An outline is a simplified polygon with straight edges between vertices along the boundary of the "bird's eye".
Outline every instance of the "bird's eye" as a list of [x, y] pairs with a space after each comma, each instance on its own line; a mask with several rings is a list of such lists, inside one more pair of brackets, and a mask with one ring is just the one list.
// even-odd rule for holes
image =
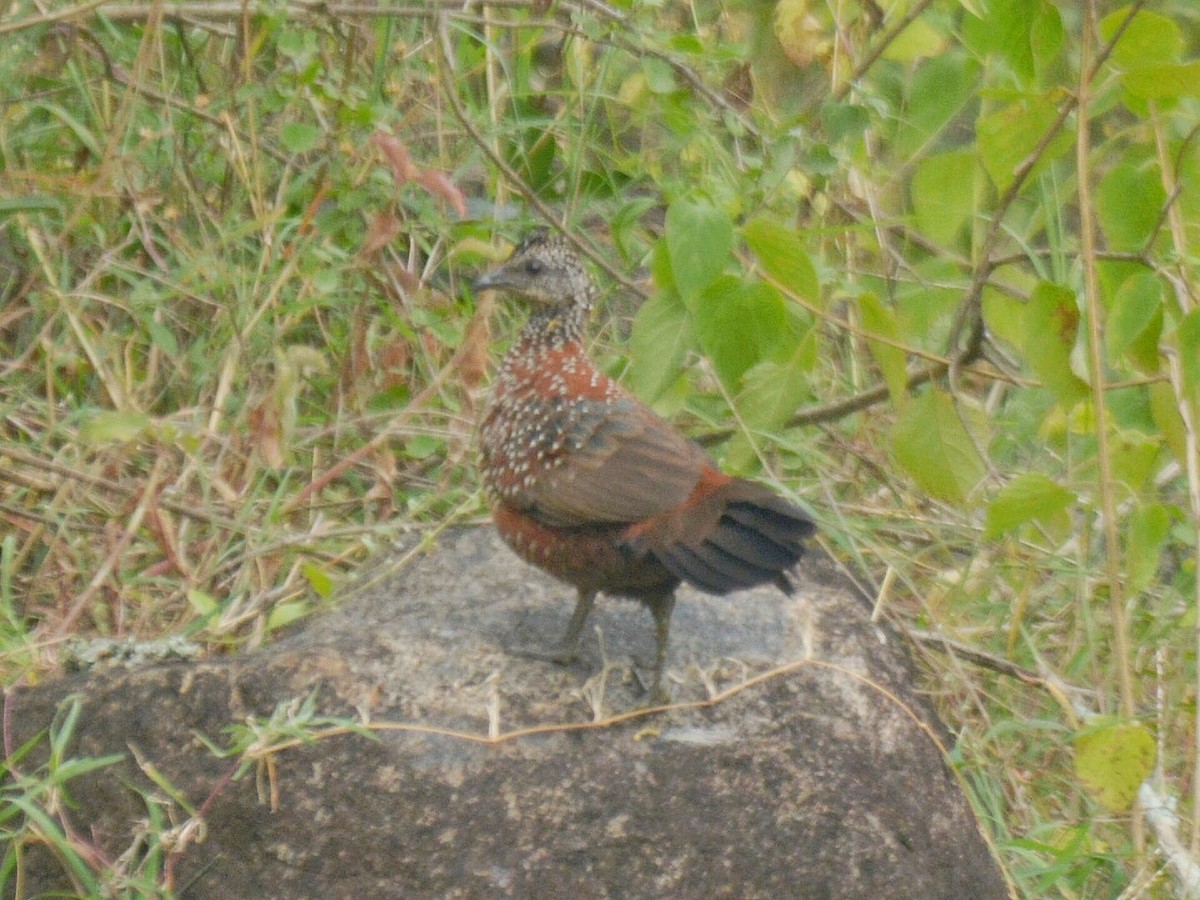
[[533, 275], [539, 275], [543, 270], [543, 263], [540, 259], [532, 258], [525, 263], [525, 269], [528, 274]]

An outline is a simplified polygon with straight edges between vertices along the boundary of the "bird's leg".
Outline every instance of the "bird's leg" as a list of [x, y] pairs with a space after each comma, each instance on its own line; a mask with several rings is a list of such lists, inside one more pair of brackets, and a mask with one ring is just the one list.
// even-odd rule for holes
[[570, 662], [577, 658], [578, 644], [583, 627], [594, 606], [597, 591], [579, 588], [577, 602], [566, 632], [562, 640], [559, 651], [559, 659], [564, 662]]
[[670, 701], [669, 691], [662, 684], [666, 663], [670, 623], [675, 603], [674, 591], [649, 599], [647, 603], [655, 622], [656, 642], [656, 654], [652, 680], [648, 693], [648, 702], [653, 705], [664, 704]]
[[564, 636], [557, 647], [549, 650], [544, 649], [519, 647], [509, 649], [513, 654], [526, 657], [550, 661], [565, 665], [577, 660], [579, 639], [585, 624], [594, 606], [597, 591], [580, 588], [576, 605]]

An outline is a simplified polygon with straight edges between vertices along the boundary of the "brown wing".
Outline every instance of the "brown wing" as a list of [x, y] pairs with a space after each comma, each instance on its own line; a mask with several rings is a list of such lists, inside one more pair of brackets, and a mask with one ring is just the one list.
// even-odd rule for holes
[[555, 457], [556, 463], [520, 492], [516, 505], [542, 523], [559, 527], [633, 522], [657, 516], [687, 501], [710, 462], [705, 453], [644, 406], [629, 397], [608, 401], [574, 401], [568, 416], [562, 423], [562, 445]]

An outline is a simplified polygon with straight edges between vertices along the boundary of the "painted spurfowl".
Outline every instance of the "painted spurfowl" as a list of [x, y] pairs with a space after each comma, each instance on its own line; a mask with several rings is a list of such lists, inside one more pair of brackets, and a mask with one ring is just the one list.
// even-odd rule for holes
[[599, 593], [639, 600], [649, 607], [655, 621], [657, 646], [650, 697], [665, 700], [662, 682], [675, 589], [683, 580], [706, 592], [720, 595], [768, 582], [791, 594], [790, 572], [815, 526], [802, 510], [763, 485], [722, 473], [703, 451], [592, 364], [584, 350], [583, 337], [596, 292], [582, 263], [566, 239], [539, 228], [523, 239], [507, 262], [477, 279], [475, 290], [502, 289], [524, 298], [532, 311], [527, 325], [503, 360], [481, 428], [481, 473], [500, 535], [520, 557], [578, 589], [578, 600], [560, 650], [538, 655], [564, 663], [574, 659], [580, 633]]

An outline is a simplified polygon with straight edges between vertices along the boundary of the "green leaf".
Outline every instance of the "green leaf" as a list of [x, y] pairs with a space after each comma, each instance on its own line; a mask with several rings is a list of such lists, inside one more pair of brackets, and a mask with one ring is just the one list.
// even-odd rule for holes
[[976, 102], [979, 65], [963, 53], [947, 53], [928, 60], [920, 65], [912, 79], [905, 107], [905, 114], [897, 129], [895, 151], [900, 158], [918, 157], [936, 134], [942, 129], [969, 103]]
[[1200, 60], [1187, 63], [1168, 63], [1138, 66], [1125, 72], [1122, 79], [1123, 84], [1132, 95], [1144, 99], [1166, 99], [1186, 96], [1193, 97], [1200, 96]]
[[1200, 388], [1200, 310], [1193, 310], [1182, 318], [1176, 330], [1184, 391], [1193, 397]]
[[[1112, 53], [1111, 60], [1125, 70], [1151, 63], [1177, 61], [1184, 48], [1184, 39], [1178, 24], [1166, 16], [1142, 9], [1134, 17], [1125, 28]], [[1129, 7], [1125, 6], [1111, 13], [1099, 23], [1100, 34], [1105, 42], [1109, 42], [1128, 17]]]
[[1043, 281], [1034, 290], [1027, 307], [1025, 329], [1025, 356], [1031, 368], [1042, 382], [1059, 400], [1063, 405], [1069, 407], [1088, 394], [1088, 385], [1071, 370], [1070, 357], [1075, 344], [1080, 317], [1073, 292], [1066, 288]]
[[912, 279], [907, 285], [885, 277], [864, 277], [864, 283], [887, 292], [886, 306], [894, 311], [898, 333], [903, 339], [904, 349], [908, 347], [938, 350], [944, 348], [953, 321], [962, 303], [962, 291], [958, 280], [962, 269], [955, 268], [947, 254], [936, 254], [913, 260], [911, 264]]
[[756, 363], [775, 354], [786, 340], [793, 337], [787, 327], [787, 316], [782, 296], [772, 286], [759, 282], [745, 283], [732, 276], [721, 276], [705, 291], [692, 311], [697, 337], [704, 352], [712, 361], [720, 378], [728, 390], [736, 392], [744, 372]]
[[921, 232], [943, 246], [951, 246], [975, 212], [975, 175], [978, 161], [974, 151], [957, 150], [931, 156], [920, 162], [913, 176], [911, 187], [912, 203], [917, 225]]
[[1025, 472], [1006, 485], [988, 505], [985, 522], [985, 537], [993, 539], [1031, 521], [1048, 522], [1077, 500], [1075, 493], [1055, 482], [1046, 475], [1036, 472]]
[[645, 56], [642, 60], [641, 65], [643, 74], [646, 80], [646, 84], [650, 91], [657, 94], [666, 94], [676, 90], [674, 72], [671, 66], [666, 60], [656, 57]]
[[843, 167], [843, 163], [833, 153], [825, 143], [816, 143], [806, 148], [802, 158], [802, 166], [808, 175], [832, 175], [840, 171]]
[[1150, 409], [1153, 420], [1163, 441], [1177, 461], [1185, 467], [1188, 463], [1186, 426], [1178, 408], [1173, 388], [1169, 383], [1158, 382], [1149, 385], [1148, 390], [1150, 402]]
[[858, 303], [863, 329], [867, 334], [868, 347], [884, 377], [893, 406], [900, 407], [907, 398], [907, 375], [904, 351], [893, 344], [871, 339], [872, 334], [899, 342], [899, 331], [894, 314], [873, 294], [868, 293], [858, 296]]
[[[1059, 96], [1043, 95], [1009, 105], [976, 120], [977, 144], [986, 170], [998, 190], [1006, 190], [1013, 180], [1017, 167], [1028, 158], [1053, 125], [1058, 115]], [[1073, 147], [1075, 138], [1072, 124], [1061, 128], [1040, 156], [1031, 173], [1036, 174]]]
[[1096, 193], [1097, 215], [1112, 250], [1138, 251], [1142, 249], [1153, 235], [1160, 222], [1165, 196], [1157, 170], [1152, 167], [1138, 167], [1122, 163], [1108, 173], [1099, 184]]
[[1156, 470], [1162, 443], [1159, 437], [1145, 434], [1139, 431], [1131, 429], [1127, 431], [1118, 431], [1110, 440], [1111, 471], [1113, 478], [1135, 493], [1140, 492], [1147, 481]]
[[1153, 581], [1157, 573], [1164, 543], [1170, 527], [1170, 516], [1165, 506], [1158, 503], [1150, 503], [1138, 507], [1129, 518], [1125, 544], [1125, 567], [1128, 594], [1132, 595], [1145, 590]]
[[305, 153], [315, 148], [321, 136], [320, 130], [312, 124], [296, 122], [290, 122], [283, 125], [280, 131], [280, 140], [287, 151], [294, 154]]
[[186, 596], [189, 604], [200, 617], [205, 617], [215, 612], [218, 608], [218, 603], [211, 595], [198, 589], [192, 589], [187, 591]]
[[422, 460], [445, 450], [445, 443], [443, 439], [435, 435], [429, 435], [417, 434], [407, 439], [404, 444], [404, 454], [411, 459]]
[[1062, 47], [1064, 38], [1064, 29], [1061, 15], [1057, 6], [1051, 2], [1041, 2], [1030, 29], [1030, 44], [1035, 73], [1040, 76], [1039, 81], [1044, 84], [1045, 80], [1043, 73], [1050, 71], [1057, 77], [1057, 58]]
[[342, 271], [339, 267], [329, 266], [320, 269], [312, 275], [312, 286], [317, 293], [322, 294], [342, 293], [341, 284]]
[[743, 388], [737, 399], [737, 407], [744, 422], [751, 428], [764, 431], [772, 431], [782, 427], [811, 395], [810, 381], [815, 335], [814, 329], [798, 346], [789, 359], [784, 361], [766, 360], [753, 366], [744, 373], [742, 379]]
[[81, 441], [88, 444], [121, 443], [139, 440], [145, 436], [153, 424], [151, 417], [143, 413], [134, 411], [117, 411], [109, 410], [97, 412], [81, 424], [79, 435]]
[[170, 357], [176, 357], [178, 353], [178, 345], [174, 335], [170, 330], [158, 322], [148, 319], [144, 323], [153, 344]]
[[1124, 351], [1124, 357], [1145, 374], [1160, 375], [1163, 362], [1159, 347], [1163, 324], [1163, 306], [1159, 305], [1145, 328], [1140, 331]]
[[1017, 347], [1023, 346], [1025, 340], [1026, 310], [1025, 303], [1002, 292], [985, 287], [982, 306], [985, 323], [991, 333]]
[[101, 757], [70, 757], [59, 763], [55, 770], [55, 778], [61, 784], [93, 771], [111, 766], [124, 760], [126, 755], [117, 753]]
[[324, 599], [332, 595], [334, 585], [333, 580], [325, 569], [311, 562], [304, 562], [301, 567], [301, 572], [316, 594]]
[[978, 18], [967, 18], [963, 24], [964, 38], [968, 46], [981, 56], [1001, 58], [1024, 85], [1034, 84], [1039, 67], [1043, 70], [1052, 62], [1062, 42], [1062, 25], [1056, 9], [1042, 0], [988, 0], [984, 14]]
[[1163, 299], [1162, 282], [1151, 273], [1143, 272], [1134, 275], [1123, 282], [1113, 299], [1106, 324], [1105, 337], [1109, 359], [1115, 362], [1161, 311]]
[[295, 600], [280, 603], [272, 608], [268, 614], [265, 627], [268, 632], [285, 626], [307, 615], [310, 611], [310, 604], [304, 600]]
[[849, 103], [828, 101], [821, 106], [821, 117], [824, 133], [831, 142], [836, 143], [848, 140], [856, 140], [871, 124], [870, 112], [865, 106]]
[[276, 39], [276, 47], [280, 53], [293, 59], [303, 59], [310, 50], [312, 43], [312, 33], [286, 29], [280, 31]]
[[60, 121], [74, 134], [76, 138], [90, 153], [95, 158], [102, 158], [104, 154], [103, 144], [96, 132], [91, 129], [74, 113], [70, 112], [59, 104], [47, 102], [35, 102], [31, 105], [36, 109], [41, 109], [54, 118]]
[[894, 61], [907, 63], [922, 58], [933, 57], [944, 51], [947, 42], [946, 35], [934, 27], [927, 18], [917, 18], [901, 32], [885, 49], [884, 58]]
[[711, 202], [704, 200], [680, 200], [671, 204], [666, 212], [665, 235], [673, 280], [680, 294], [689, 307], [696, 298], [724, 269], [733, 242], [733, 226], [728, 216]]
[[[95, 858], [89, 851], [86, 859], [76, 847], [79, 842], [73, 833], [69, 839], [56, 816], [47, 813], [41, 798], [35, 799], [27, 794], [13, 794], [6, 798], [6, 803], [18, 809], [28, 822], [22, 827], [38, 837], [39, 841], [54, 847], [58, 864], [63, 868], [69, 868], [71, 876], [84, 888], [74, 896], [98, 896], [102, 894], [100, 880], [93, 869]], [[11, 870], [5, 865], [4, 876], [10, 876]]]
[[666, 241], [661, 240], [655, 242], [651, 249], [650, 269], [653, 280], [660, 291], [678, 292], [671, 267], [671, 261]]
[[24, 196], [11, 198], [5, 197], [0, 197], [0, 215], [7, 215], [24, 212], [51, 212], [61, 215], [65, 206], [60, 199], [52, 196], [37, 194], [31, 194]]
[[953, 399], [941, 390], [931, 389], [914, 398], [901, 409], [890, 433], [891, 448], [897, 460], [922, 488], [935, 497], [960, 505], [980, 482], [985, 473], [985, 466], [955, 408]]
[[745, 224], [742, 229], [742, 236], [766, 272], [787, 290], [814, 304], [820, 301], [820, 286], [814, 267], [795, 230], [766, 217], [760, 216]]
[[1131, 807], [1140, 786], [1153, 770], [1156, 757], [1155, 739], [1148, 729], [1136, 723], [1110, 723], [1087, 729], [1074, 738], [1075, 773], [1086, 789], [1104, 806], [1114, 812], [1126, 811]]
[[693, 342], [687, 311], [679, 297], [673, 292], [662, 291], [656, 294], [641, 305], [634, 318], [629, 348], [630, 364], [625, 380], [630, 389], [647, 402], [654, 402], [663, 391], [679, 374], [684, 353]]
[[540, 128], [527, 128], [521, 135], [520, 165], [535, 188], [544, 189], [557, 177], [555, 162], [558, 149], [558, 142], [546, 139], [545, 132]]

